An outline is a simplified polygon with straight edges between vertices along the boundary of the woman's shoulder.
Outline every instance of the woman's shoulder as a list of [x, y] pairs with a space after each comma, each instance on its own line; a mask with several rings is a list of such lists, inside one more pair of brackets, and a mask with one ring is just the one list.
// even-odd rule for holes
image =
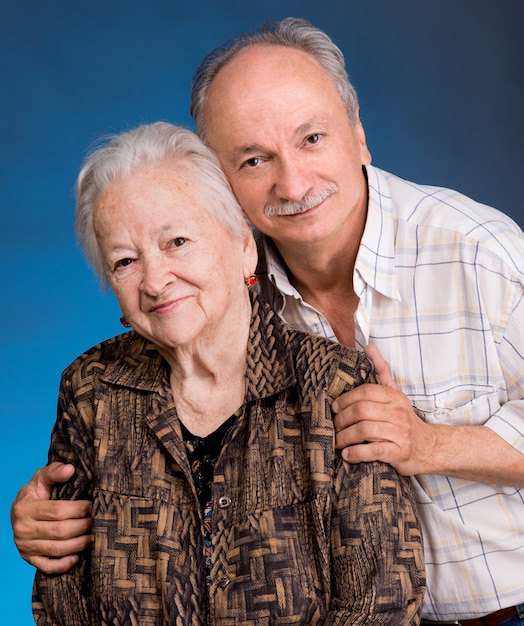
[[311, 335], [307, 333], [290, 328], [290, 335], [297, 347], [295, 363], [298, 370], [306, 380], [314, 380], [316, 385], [324, 385], [331, 397], [336, 397], [345, 391], [364, 383], [373, 383], [377, 382], [375, 371], [370, 357], [364, 352], [335, 342], [325, 338]]
[[81, 370], [95, 370], [99, 372], [104, 371], [112, 364], [121, 359], [135, 359], [144, 355], [148, 349], [148, 342], [134, 331], [130, 331], [107, 339], [91, 347], [74, 359], [74, 361], [68, 365], [64, 371], [64, 375], [70, 375]]

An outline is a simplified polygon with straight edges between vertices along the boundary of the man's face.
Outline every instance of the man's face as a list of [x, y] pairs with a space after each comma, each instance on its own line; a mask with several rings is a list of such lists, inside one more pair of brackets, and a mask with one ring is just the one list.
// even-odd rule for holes
[[[371, 162], [361, 122], [352, 127], [345, 107], [331, 78], [313, 58], [299, 50], [274, 45], [257, 45], [243, 49], [219, 72], [210, 87], [204, 114], [206, 139], [217, 155], [239, 201], [252, 223], [282, 246], [299, 242], [310, 243], [329, 242], [332, 237], [348, 231], [353, 223], [361, 222], [367, 208], [367, 189], [361, 166]], [[303, 205], [287, 204], [303, 200]]]

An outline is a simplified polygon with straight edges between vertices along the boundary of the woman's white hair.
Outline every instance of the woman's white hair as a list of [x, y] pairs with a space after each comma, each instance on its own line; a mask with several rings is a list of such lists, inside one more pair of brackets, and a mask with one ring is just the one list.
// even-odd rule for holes
[[93, 220], [94, 209], [99, 195], [106, 190], [112, 181], [128, 177], [142, 165], [170, 160], [176, 168], [177, 162], [193, 168], [195, 178], [208, 202], [210, 210], [217, 219], [239, 239], [244, 239], [249, 231], [246, 227], [248, 221], [233, 193], [214, 153], [190, 130], [167, 123], [158, 122], [151, 124], [146, 124], [110, 137], [106, 142], [89, 154], [82, 167], [76, 182], [76, 233], [87, 260], [104, 286], [108, 285], [104, 262], [96, 238]]

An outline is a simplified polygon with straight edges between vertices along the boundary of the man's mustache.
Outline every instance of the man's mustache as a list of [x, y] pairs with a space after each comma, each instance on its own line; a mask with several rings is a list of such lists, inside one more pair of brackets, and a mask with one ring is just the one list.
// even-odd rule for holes
[[293, 215], [303, 213], [313, 208], [338, 191], [337, 185], [333, 185], [315, 193], [308, 193], [300, 201], [285, 201], [278, 204], [270, 204], [265, 206], [264, 213], [266, 217], [285, 216]]

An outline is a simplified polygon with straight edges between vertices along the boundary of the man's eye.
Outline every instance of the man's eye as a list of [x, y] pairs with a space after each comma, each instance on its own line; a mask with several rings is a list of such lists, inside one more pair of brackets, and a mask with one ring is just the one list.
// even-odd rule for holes
[[177, 237], [172, 240], [171, 241], [171, 247], [179, 247], [185, 244], [187, 240], [186, 238], [182, 237]]
[[318, 143], [319, 140], [321, 135], [317, 133], [318, 134], [313, 134], [308, 136], [306, 139], [306, 143], [310, 144], [314, 144]]
[[261, 161], [259, 157], [253, 157], [249, 159], [248, 159], [242, 163], [242, 167], [245, 168], [252, 168], [257, 167], [260, 163]]

